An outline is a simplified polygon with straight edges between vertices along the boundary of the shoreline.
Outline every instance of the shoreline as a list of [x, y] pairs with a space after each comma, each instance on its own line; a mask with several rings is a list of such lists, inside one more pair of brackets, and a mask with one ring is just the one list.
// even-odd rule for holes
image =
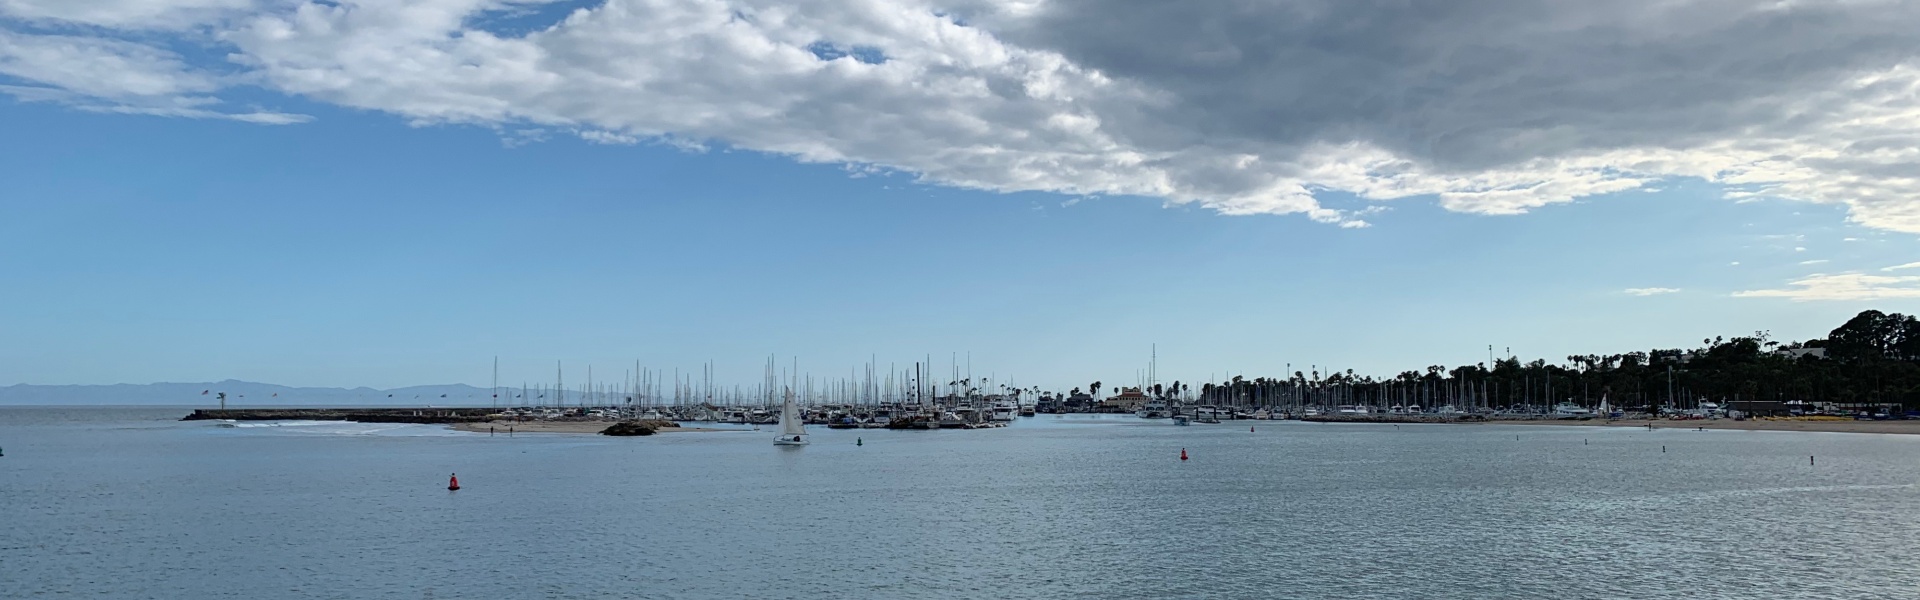
[[1635, 419], [1605, 420], [1490, 420], [1478, 422], [1483, 424], [1628, 428], [1646, 429], [1651, 423], [1654, 429], [1695, 430], [1772, 431], [1882, 434], [1920, 434], [1920, 420], [1855, 421], [1849, 420], [1775, 420], [1753, 419], [1738, 421], [1730, 419], [1713, 419], [1693, 420]]
[[[488, 433], [491, 426], [496, 435], [508, 433], [509, 427], [516, 433], [555, 433], [578, 434], [597, 434], [616, 423], [616, 421], [484, 421], [449, 424], [449, 429], [474, 433]], [[658, 428], [655, 433], [694, 432], [710, 432], [733, 431], [729, 429], [694, 427], [679, 427]]]

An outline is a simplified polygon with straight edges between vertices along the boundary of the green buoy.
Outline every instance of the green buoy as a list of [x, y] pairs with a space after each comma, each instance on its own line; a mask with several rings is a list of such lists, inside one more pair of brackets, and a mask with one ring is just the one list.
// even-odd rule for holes
[[856, 438], [856, 446], [863, 446], [863, 440], [860, 438]]

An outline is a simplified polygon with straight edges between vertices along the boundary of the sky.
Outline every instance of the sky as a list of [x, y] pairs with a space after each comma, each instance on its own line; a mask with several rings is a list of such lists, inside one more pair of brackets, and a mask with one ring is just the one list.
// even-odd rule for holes
[[1182, 3], [1049, 0], [845, 0], [837, 2], [666, 0], [0, 0], [0, 385], [246, 380], [310, 387], [488, 383], [497, 356], [503, 384], [551, 382], [558, 361], [570, 380], [620, 381], [634, 367], [696, 374], [710, 360], [722, 382], [757, 383], [768, 355], [821, 379], [928, 359], [1023, 387], [1133, 384], [1155, 354], [1162, 382], [1333, 368], [1381, 375], [1508, 355], [1551, 358], [1697, 345], [1704, 338], [1767, 331], [1779, 341], [1820, 337], [1860, 310], [1920, 311], [1920, 3], [1703, 1], [1313, 1]]

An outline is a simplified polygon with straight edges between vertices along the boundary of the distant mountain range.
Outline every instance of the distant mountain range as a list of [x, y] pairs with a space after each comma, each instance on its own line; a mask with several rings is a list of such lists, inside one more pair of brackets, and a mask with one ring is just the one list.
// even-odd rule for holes
[[[137, 405], [218, 406], [217, 393], [226, 392], [228, 407], [293, 406], [490, 406], [493, 401], [490, 390], [462, 384], [416, 386], [384, 390], [363, 387], [350, 389], [340, 388], [296, 387], [232, 380], [219, 382], [94, 385], [36, 385], [22, 384], [0, 387], [0, 405]], [[501, 405], [520, 404], [514, 397], [519, 392], [517, 388], [501, 390]]]

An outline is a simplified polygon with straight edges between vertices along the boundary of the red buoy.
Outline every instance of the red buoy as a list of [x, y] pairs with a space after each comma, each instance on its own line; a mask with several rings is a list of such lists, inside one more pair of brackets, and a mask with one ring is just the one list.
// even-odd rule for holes
[[1187, 452], [1183, 447], [1180, 456], [1180, 460], [1185, 461], [1189, 459]]
[[460, 490], [460, 486], [456, 476], [450, 475], [450, 479], [447, 490], [452, 491]]
[[1256, 427], [1250, 426], [1249, 430], [1250, 432], [1254, 432]]

